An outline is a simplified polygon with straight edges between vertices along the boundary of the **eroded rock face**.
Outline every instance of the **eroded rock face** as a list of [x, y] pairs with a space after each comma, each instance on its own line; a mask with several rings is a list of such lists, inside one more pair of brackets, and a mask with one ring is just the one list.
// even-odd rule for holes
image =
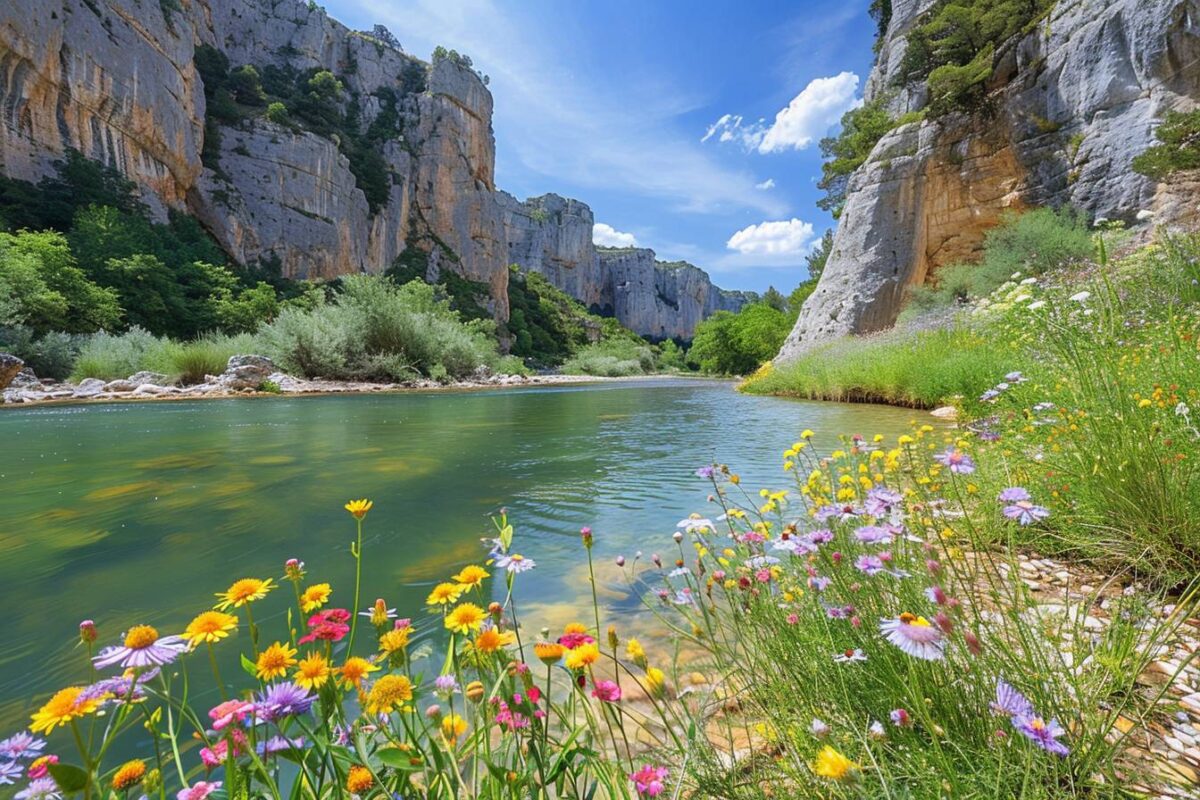
[[[1093, 216], [1134, 221], [1140, 209], [1155, 211], [1155, 222], [1193, 223], [1197, 217], [1195, 194], [1186, 187], [1160, 187], [1130, 169], [1130, 160], [1153, 143], [1153, 127], [1167, 110], [1193, 107], [1200, 96], [1200, 3], [1196, 0], [1087, 0], [1057, 5], [1051, 16], [1001, 57], [994, 100], [996, 116], [984, 119], [948, 118], [901, 127], [881, 139], [865, 165], [853, 175], [831, 255], [817, 290], [808, 300], [778, 358], [784, 361], [835, 337], [879, 330], [895, 322], [906, 287], [924, 282], [938, 267], [976, 255], [986, 230], [995, 225], [1007, 210], [1029, 206], [1070, 204]], [[897, 0], [879, 59], [867, 83], [868, 98], [889, 91], [904, 48], [903, 36], [930, 0]], [[925, 99], [919, 86], [885, 95], [894, 114], [921, 108]]]
[[0, 391], [8, 387], [16, 376], [21, 372], [24, 367], [23, 360], [9, 353], [0, 353]]

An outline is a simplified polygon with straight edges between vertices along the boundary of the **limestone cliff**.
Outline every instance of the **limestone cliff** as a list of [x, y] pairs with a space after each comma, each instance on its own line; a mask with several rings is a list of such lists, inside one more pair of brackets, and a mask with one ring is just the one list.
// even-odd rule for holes
[[[1193, 108], [1200, 97], [1200, 8], [1198, 0], [1059, 0], [1047, 18], [1026, 35], [999, 48], [990, 97], [994, 114], [972, 118], [959, 115], [912, 123], [893, 130], [879, 141], [867, 162], [851, 177], [832, 252], [818, 287], [806, 303], [779, 357], [783, 361], [831, 338], [881, 329], [894, 323], [907, 286], [922, 283], [938, 267], [975, 254], [987, 229], [997, 223], [1006, 210], [1036, 205], [1071, 204], [1093, 216], [1133, 221], [1140, 210], [1154, 210], [1156, 222], [1191, 222], [1196, 216], [1195, 195], [1160, 186], [1130, 170], [1131, 159], [1153, 143], [1153, 129], [1166, 110]], [[867, 98], [884, 97], [895, 114], [922, 109], [925, 99], [921, 86], [893, 88], [908, 31], [932, 0], [893, 0], [892, 16], [866, 89]]]
[[653, 250], [645, 248], [597, 248], [592, 244], [593, 213], [585, 203], [550, 194], [520, 202], [507, 193], [501, 193], [509, 261], [537, 273], [596, 313], [614, 317], [636, 333], [657, 340], [670, 338], [690, 340], [699, 321], [719, 310], [737, 311], [750, 300], [749, 294], [718, 289], [703, 270], [686, 262], [659, 262]]

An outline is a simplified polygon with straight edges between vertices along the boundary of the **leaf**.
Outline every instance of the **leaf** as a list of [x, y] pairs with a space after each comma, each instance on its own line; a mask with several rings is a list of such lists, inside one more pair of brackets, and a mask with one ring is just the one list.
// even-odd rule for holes
[[257, 668], [255, 662], [251, 661], [244, 653], [240, 655], [240, 663], [243, 670], [252, 677], [257, 679]]
[[48, 769], [56, 784], [61, 791], [68, 794], [81, 791], [89, 784], [89, 774], [80, 767], [70, 764], [57, 763], [48, 765]]
[[399, 749], [390, 747], [378, 750], [373, 754], [380, 762], [387, 766], [403, 771], [416, 771], [421, 769], [423, 765], [419, 760], [417, 764], [412, 764], [413, 756]]

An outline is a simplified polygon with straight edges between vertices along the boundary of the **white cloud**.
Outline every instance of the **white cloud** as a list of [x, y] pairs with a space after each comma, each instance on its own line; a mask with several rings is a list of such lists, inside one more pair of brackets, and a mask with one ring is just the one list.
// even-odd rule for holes
[[769, 126], [763, 119], [748, 125], [741, 115], [725, 114], [710, 126], [700, 141], [704, 143], [715, 136], [719, 142], [737, 141], [747, 150], [755, 150], [764, 154], [791, 149], [802, 150], [807, 148], [837, 123], [846, 111], [861, 105], [862, 100], [855, 97], [860, 79], [855, 73], [845, 71], [832, 77], [814, 79], [783, 109], [777, 113], [773, 122]]
[[788, 220], [766, 221], [746, 227], [734, 233], [726, 243], [726, 247], [744, 256], [766, 257], [773, 260], [789, 260], [797, 258], [809, 252], [816, 240], [813, 224], [795, 218]]
[[615, 247], [638, 247], [638, 242], [633, 234], [616, 230], [610, 225], [603, 223], [595, 223], [593, 227], [593, 242], [597, 245]]
[[776, 184], [773, 178], [769, 178], [759, 183], [755, 184], [755, 188], [761, 190], [768, 190], [774, 188]]

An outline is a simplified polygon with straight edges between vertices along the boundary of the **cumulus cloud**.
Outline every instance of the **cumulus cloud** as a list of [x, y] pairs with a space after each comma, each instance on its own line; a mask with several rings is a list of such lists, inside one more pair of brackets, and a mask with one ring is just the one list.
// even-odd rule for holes
[[638, 247], [638, 242], [633, 234], [616, 230], [610, 225], [603, 223], [595, 223], [593, 227], [593, 242], [597, 245], [613, 247]]
[[700, 141], [705, 142], [715, 137], [720, 142], [738, 142], [746, 149], [764, 154], [784, 151], [789, 149], [802, 150], [808, 148], [838, 122], [845, 112], [860, 105], [863, 101], [856, 96], [860, 78], [855, 73], [844, 71], [835, 76], [814, 79], [782, 109], [777, 113], [773, 122], [769, 125], [762, 119], [755, 123], [747, 124], [741, 115], [725, 114], [710, 126]]
[[794, 218], [789, 220], [766, 221], [748, 226], [734, 233], [726, 243], [726, 247], [743, 255], [766, 257], [773, 259], [802, 256], [810, 251], [816, 240], [813, 224]]
[[768, 190], [774, 188], [776, 184], [773, 178], [769, 178], [757, 184], [756, 183], [755, 188], [761, 190]]

